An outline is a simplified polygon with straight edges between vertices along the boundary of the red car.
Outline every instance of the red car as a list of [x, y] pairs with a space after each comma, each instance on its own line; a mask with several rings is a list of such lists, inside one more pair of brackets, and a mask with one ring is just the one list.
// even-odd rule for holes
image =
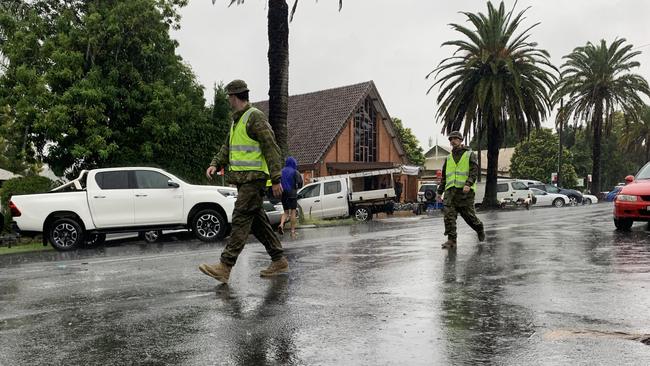
[[622, 230], [629, 230], [632, 226], [634, 221], [639, 221], [650, 222], [650, 161], [638, 172], [636, 176], [627, 176], [625, 179], [627, 184], [623, 187], [616, 197], [614, 208], [614, 222], [617, 229]]

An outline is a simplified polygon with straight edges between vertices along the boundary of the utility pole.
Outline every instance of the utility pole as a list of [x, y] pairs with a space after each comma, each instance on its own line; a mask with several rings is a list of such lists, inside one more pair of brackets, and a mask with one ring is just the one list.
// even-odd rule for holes
[[562, 156], [562, 131], [564, 122], [563, 99], [560, 99], [560, 108], [558, 114], [559, 112], [559, 129], [558, 127], [559, 133], [559, 151], [558, 160], [557, 181], [557, 186], [561, 188], [561, 178]]

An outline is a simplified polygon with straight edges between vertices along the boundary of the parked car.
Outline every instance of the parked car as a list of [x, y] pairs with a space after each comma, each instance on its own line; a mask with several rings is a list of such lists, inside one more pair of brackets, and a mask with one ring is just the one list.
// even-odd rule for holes
[[570, 204], [575, 206], [582, 203], [583, 198], [582, 194], [578, 191], [571, 189], [567, 189], [559, 187], [549, 184], [534, 184], [529, 187], [539, 189], [544, 191], [548, 193], [552, 193], [561, 194], [568, 196], [570, 200]]
[[650, 161], [634, 176], [627, 176], [625, 179], [627, 183], [616, 197], [613, 214], [615, 227], [619, 230], [629, 230], [635, 221], [650, 222]]
[[605, 200], [609, 202], [611, 202], [615, 201], [616, 197], [623, 187], [622, 185], [618, 185], [615, 187], [605, 195]]
[[533, 193], [537, 199], [536, 205], [541, 206], [549, 206], [562, 207], [569, 204], [570, 200], [568, 196], [562, 194], [556, 193], [549, 193], [539, 189], [530, 187], [530, 189]]
[[519, 181], [528, 185], [529, 186], [535, 185], [539, 185], [544, 184], [543, 182], [535, 180], [523, 179], [519, 179], [518, 177], [517, 181]]
[[10, 206], [14, 229], [22, 234], [31, 235], [42, 233], [44, 242], [49, 241], [54, 248], [65, 251], [74, 249], [85, 243], [99, 244], [104, 241], [107, 233], [130, 232], [145, 232], [159, 230], [191, 229], [200, 240], [211, 241], [224, 237], [229, 232], [236, 195], [236, 188], [192, 185], [161, 169], [144, 167], [83, 170], [78, 178], [48, 193], [11, 196]]
[[582, 194], [583, 198], [583, 202], [582, 200], [583, 205], [586, 205], [595, 204], [599, 202], [598, 198], [594, 195], [588, 194], [584, 194], [584, 193]]
[[[520, 181], [515, 179], [497, 179], [497, 200], [502, 206], [505, 202], [506, 205], [511, 203], [521, 205], [528, 207], [534, 203], [535, 198], [533, 194], [526, 183]], [[485, 182], [480, 182], [476, 184], [475, 202], [476, 206], [480, 205], [484, 198], [485, 194]]]

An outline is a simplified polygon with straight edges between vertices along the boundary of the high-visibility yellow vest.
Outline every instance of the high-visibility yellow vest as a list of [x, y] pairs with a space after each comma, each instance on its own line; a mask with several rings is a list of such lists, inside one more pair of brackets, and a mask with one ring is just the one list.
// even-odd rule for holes
[[260, 171], [269, 175], [269, 170], [258, 141], [252, 139], [247, 133], [247, 126], [249, 118], [252, 112], [258, 110], [251, 106], [247, 111], [244, 112], [236, 124], [231, 125], [229, 147], [229, 171]]
[[[445, 191], [453, 187], [458, 188], [463, 188], [468, 178], [470, 170], [470, 157], [471, 151], [465, 151], [458, 163], [454, 162], [453, 154], [449, 155], [446, 162], [446, 169], [445, 174], [446, 180]], [[475, 181], [471, 188], [474, 191], [476, 191], [476, 183]]]

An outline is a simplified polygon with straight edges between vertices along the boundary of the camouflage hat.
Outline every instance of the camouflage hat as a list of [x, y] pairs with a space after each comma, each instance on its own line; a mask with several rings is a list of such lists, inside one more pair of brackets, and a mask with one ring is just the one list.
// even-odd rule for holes
[[458, 131], [453, 131], [448, 135], [448, 139], [451, 140], [453, 138], [457, 138], [461, 140], [463, 139], [463, 138], [462, 134]]
[[225, 89], [229, 95], [241, 93], [249, 90], [245, 81], [237, 79], [232, 81], [226, 85]]

